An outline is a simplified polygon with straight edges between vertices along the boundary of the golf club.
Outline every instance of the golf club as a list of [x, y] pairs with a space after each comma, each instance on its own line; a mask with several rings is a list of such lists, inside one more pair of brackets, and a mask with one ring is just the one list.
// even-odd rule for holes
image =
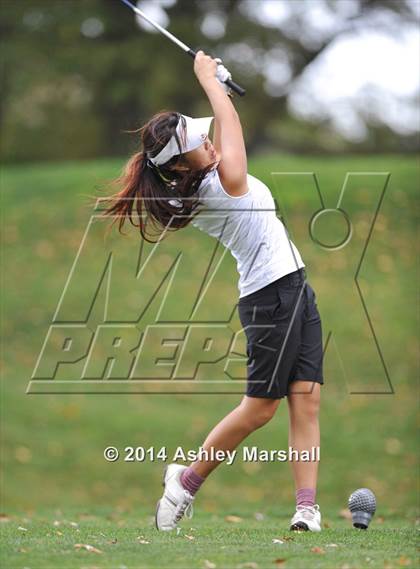
[[[135, 6], [128, 0], [120, 0], [130, 8], [138, 15], [144, 19], [173, 42], [194, 59], [197, 53], [189, 47], [164, 28], [155, 22], [142, 11]], [[243, 88], [230, 79], [227, 79], [225, 82], [230, 88], [240, 96], [244, 96], [246, 92]]]

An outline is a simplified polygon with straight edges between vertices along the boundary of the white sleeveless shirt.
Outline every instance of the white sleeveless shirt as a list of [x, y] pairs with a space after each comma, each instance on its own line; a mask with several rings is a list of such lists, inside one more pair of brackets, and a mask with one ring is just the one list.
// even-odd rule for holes
[[236, 260], [239, 277], [238, 285], [240, 298], [258, 290], [281, 277], [305, 266], [297, 249], [291, 241], [285, 227], [276, 214], [275, 202], [268, 187], [254, 176], [247, 174], [248, 192], [241, 196], [230, 196], [222, 186], [217, 169], [213, 169], [203, 180], [198, 190], [198, 195], [204, 206], [199, 206], [201, 210], [191, 222], [194, 226], [219, 240], [231, 253]]

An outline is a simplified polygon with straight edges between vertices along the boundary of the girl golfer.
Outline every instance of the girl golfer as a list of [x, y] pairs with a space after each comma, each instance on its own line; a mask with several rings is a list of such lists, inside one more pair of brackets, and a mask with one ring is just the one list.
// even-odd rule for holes
[[[195, 59], [194, 71], [212, 106], [214, 117], [196, 119], [174, 112], [160, 112], [140, 129], [143, 149], [131, 158], [122, 179], [122, 190], [113, 197], [107, 213], [118, 217], [120, 230], [127, 218], [133, 223], [133, 206], [139, 215], [139, 227], [142, 237], [150, 241], [149, 225], [162, 228], [170, 222], [170, 229], [179, 229], [190, 223], [221, 241], [236, 259], [239, 276], [239, 316], [247, 337], [247, 390], [240, 404], [216, 425], [202, 444], [206, 456], [211, 456], [211, 448], [232, 452], [251, 433], [264, 425], [273, 417], [282, 398], [287, 397], [289, 413], [289, 446], [299, 452], [320, 446], [320, 438], [318, 418], [322, 375], [322, 338], [321, 323], [313, 290], [306, 280], [304, 264], [298, 251], [288, 237], [285, 227], [276, 215], [274, 201], [267, 186], [247, 172], [247, 157], [240, 120], [223, 81], [230, 75], [222, 63], [199, 51]], [[169, 464], [164, 473], [164, 492], [156, 508], [156, 526], [158, 530], [172, 531], [184, 515], [191, 517], [195, 495], [208, 476], [221, 462], [216, 460], [198, 460], [188, 466]], [[318, 462], [291, 461], [296, 493], [296, 511], [290, 522], [290, 530], [321, 531], [321, 514], [315, 502]], [[202, 211], [213, 211], [223, 210], [224, 215], [200, 215]], [[214, 118], [213, 142], [207, 135]]]

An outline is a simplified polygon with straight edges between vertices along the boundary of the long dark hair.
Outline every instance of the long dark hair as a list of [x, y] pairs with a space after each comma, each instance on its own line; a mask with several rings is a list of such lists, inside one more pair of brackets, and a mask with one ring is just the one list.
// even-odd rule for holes
[[[185, 227], [198, 212], [197, 208], [200, 204], [199, 197], [195, 195], [203, 179], [214, 167], [214, 162], [203, 169], [195, 170], [190, 168], [181, 152], [182, 146], [176, 130], [179, 121], [186, 127], [185, 117], [174, 111], [160, 111], [138, 130], [130, 132], [141, 133], [141, 149], [130, 158], [124, 168], [122, 175], [112, 182], [120, 188], [118, 192], [104, 200], [111, 203], [105, 210], [104, 215], [115, 216], [111, 226], [117, 221], [121, 233], [125, 222], [129, 220], [132, 225], [138, 227], [143, 238], [148, 242], [155, 243], [152, 237], [159, 236], [164, 229], [173, 231]], [[180, 153], [162, 165], [154, 166], [149, 159], [157, 155], [164, 147], [174, 134]], [[148, 230], [151, 223], [154, 233]], [[133, 217], [137, 212], [138, 221]]]

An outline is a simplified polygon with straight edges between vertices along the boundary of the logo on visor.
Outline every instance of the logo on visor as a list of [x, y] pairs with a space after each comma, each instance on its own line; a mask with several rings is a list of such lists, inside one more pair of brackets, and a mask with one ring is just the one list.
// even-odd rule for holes
[[207, 135], [208, 134], [201, 134], [200, 136], [202, 141], [204, 141], [206, 139]]

